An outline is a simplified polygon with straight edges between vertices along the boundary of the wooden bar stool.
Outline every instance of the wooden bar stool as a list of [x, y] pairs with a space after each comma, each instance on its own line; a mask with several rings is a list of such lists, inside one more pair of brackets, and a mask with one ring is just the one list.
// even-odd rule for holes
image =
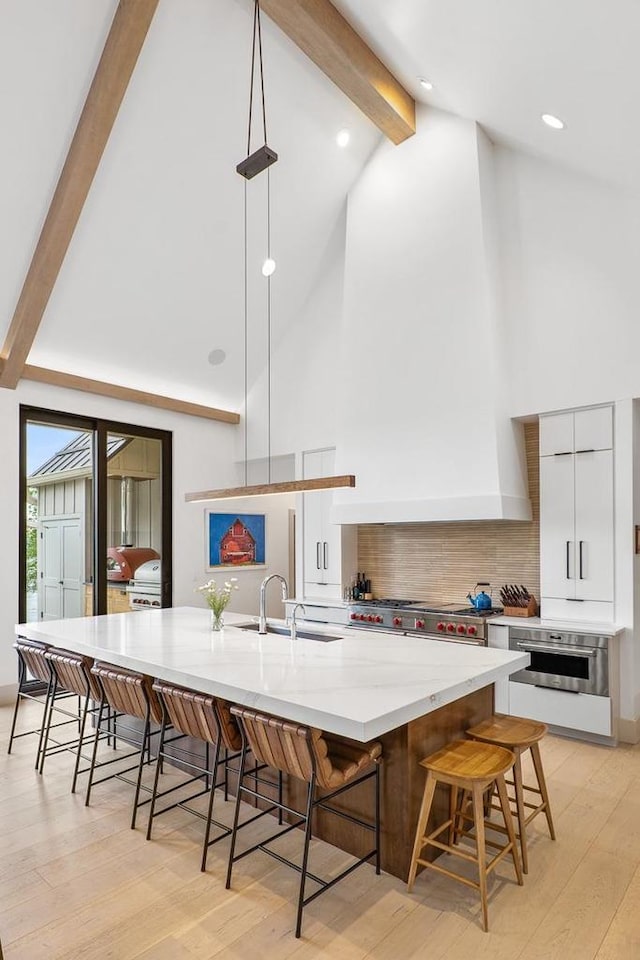
[[[547, 727], [544, 723], [529, 719], [512, 716], [495, 715], [465, 732], [474, 740], [503, 747], [512, 751], [515, 757], [514, 770], [514, 780], [506, 783], [514, 786], [515, 794], [514, 798], [524, 873], [528, 873], [528, 857], [526, 827], [539, 813], [545, 813], [551, 839], [555, 841], [555, 833], [539, 747], [539, 743], [547, 732]], [[521, 755], [528, 749], [530, 750], [538, 786], [530, 786], [523, 783]], [[535, 803], [525, 800], [525, 792], [538, 795], [540, 802]]]
[[[511, 853], [519, 886], [523, 883], [514, 827], [509, 805], [504, 775], [514, 764], [514, 754], [504, 748], [471, 740], [452, 742], [420, 762], [427, 772], [424, 795], [419, 816], [408, 879], [408, 891], [411, 892], [419, 865], [458, 880], [479, 891], [482, 905], [483, 929], [488, 931], [487, 876], [507, 854]], [[484, 792], [495, 784], [498, 791], [508, 842], [503, 845], [486, 838], [486, 826], [493, 830], [493, 825], [484, 821]], [[428, 845], [478, 865], [478, 883], [435, 863], [421, 858], [422, 851]], [[450, 818], [429, 834], [425, 834], [437, 783], [450, 785]], [[471, 795], [471, 806], [475, 828], [475, 856], [458, 846], [458, 838], [470, 836], [472, 831], [460, 824], [467, 818], [457, 802], [461, 790]], [[498, 851], [487, 865], [486, 846], [492, 847]], [[448, 842], [444, 843], [436, 838], [448, 830]]]
[[[257, 849], [292, 867], [300, 873], [295, 937], [300, 938], [304, 906], [365, 862], [374, 858], [376, 873], [380, 874], [380, 809], [379, 768], [382, 746], [376, 742], [365, 744], [327, 735], [318, 729], [300, 725], [238, 706], [231, 706], [231, 713], [239, 719], [245, 747], [241, 763], [226, 884], [226, 889], [230, 888], [233, 864]], [[317, 807], [334, 814], [374, 833], [375, 847], [327, 882], [311, 873], [307, 867], [313, 814]], [[294, 821], [264, 840], [239, 853], [235, 853], [241, 799], [244, 795], [255, 800], [268, 799], [272, 807], [288, 813]], [[257, 761], [307, 784], [305, 811], [297, 810], [258, 792], [257, 785], [249, 788], [243, 780], [254, 775], [252, 770], [246, 770], [245, 759], [249, 748]], [[329, 801], [372, 777], [375, 781], [375, 814], [373, 824], [332, 805]], [[305, 828], [301, 866], [270, 849], [268, 844], [303, 824]], [[319, 889], [305, 897], [305, 888], [307, 877], [319, 885]], [[327, 791], [317, 797], [317, 788]]]

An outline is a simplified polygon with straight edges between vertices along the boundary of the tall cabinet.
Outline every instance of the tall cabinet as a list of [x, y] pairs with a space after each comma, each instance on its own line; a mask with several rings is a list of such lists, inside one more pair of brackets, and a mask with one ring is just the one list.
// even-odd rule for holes
[[[303, 494], [303, 532], [304, 596], [341, 599], [344, 585], [348, 584], [356, 566], [357, 544], [355, 528], [348, 526], [342, 526], [331, 522], [330, 515], [333, 498], [332, 489]], [[303, 478], [332, 476], [334, 472], [335, 449], [303, 452]]]
[[540, 523], [542, 616], [546, 618], [603, 622], [612, 622], [614, 618], [614, 518], [613, 461], [613, 410], [611, 405], [544, 416], [540, 417]]

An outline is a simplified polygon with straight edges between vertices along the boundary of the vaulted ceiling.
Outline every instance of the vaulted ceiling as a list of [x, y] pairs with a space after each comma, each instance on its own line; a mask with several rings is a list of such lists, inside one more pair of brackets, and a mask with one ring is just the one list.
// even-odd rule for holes
[[[251, 0], [160, 0], [27, 362], [234, 411], [241, 406], [244, 338], [243, 261], [243, 182], [234, 167], [245, 154], [252, 16]], [[481, 122], [492, 138], [635, 191], [640, 177], [640, 135], [633, 121], [640, 87], [636, 55], [640, 7], [635, 0], [535, 0], [335, 0], [335, 4], [415, 98]], [[117, 0], [0, 0], [0, 109], [3, 120], [3, 149], [0, 161], [0, 343], [6, 336], [51, 198], [117, 7]], [[263, 17], [269, 143], [281, 156], [271, 173], [272, 249], [279, 265], [272, 281], [274, 340], [287, 335], [322, 274], [328, 250], [338, 242], [346, 195], [382, 134], [273, 22]], [[265, 251], [266, 179], [248, 183], [250, 306], [263, 302], [264, 281], [259, 270]], [[251, 331], [250, 309], [250, 377], [255, 377], [264, 364], [266, 343]], [[539, 123], [544, 110], [561, 116], [568, 126], [558, 135]], [[344, 126], [352, 132], [348, 149], [337, 148], [334, 135]], [[213, 350], [224, 350], [227, 361], [215, 367], [207, 359]], [[432, 92], [419, 87], [419, 75], [434, 81]]]

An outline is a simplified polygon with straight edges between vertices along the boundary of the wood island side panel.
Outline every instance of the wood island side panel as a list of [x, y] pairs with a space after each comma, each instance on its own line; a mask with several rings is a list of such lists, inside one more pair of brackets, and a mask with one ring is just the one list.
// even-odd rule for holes
[[[383, 870], [405, 880], [408, 872], [417, 821], [425, 783], [425, 772], [418, 762], [452, 740], [465, 739], [465, 730], [493, 714], [493, 684], [419, 718], [380, 737], [383, 748], [381, 776], [381, 865]], [[314, 835], [356, 856], [363, 856], [373, 845], [373, 835], [345, 820], [318, 809], [314, 826]], [[333, 801], [337, 808], [357, 815], [370, 822], [374, 805], [373, 779]], [[434, 827], [448, 818], [448, 794], [439, 786], [435, 800], [432, 817]], [[291, 780], [287, 786], [288, 803], [299, 809], [304, 809], [305, 784]]]

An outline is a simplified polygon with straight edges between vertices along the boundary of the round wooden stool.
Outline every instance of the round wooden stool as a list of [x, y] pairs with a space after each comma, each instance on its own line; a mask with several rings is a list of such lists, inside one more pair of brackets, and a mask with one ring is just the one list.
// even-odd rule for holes
[[[514, 826], [510, 809], [504, 775], [514, 765], [514, 754], [507, 749], [473, 740], [453, 741], [419, 763], [427, 770], [425, 789], [418, 821], [408, 880], [408, 892], [412, 890], [418, 864], [458, 880], [479, 891], [482, 907], [483, 929], [488, 931], [487, 877], [501, 859], [511, 853], [518, 882], [521, 886], [523, 882]], [[485, 825], [484, 806], [484, 793], [495, 785], [499, 796], [508, 842], [503, 845], [486, 839], [485, 827], [495, 828], [493, 823]], [[440, 865], [421, 858], [422, 849], [431, 846], [477, 864], [479, 879], [477, 883]], [[436, 788], [439, 782], [450, 785], [450, 818], [427, 836], [425, 832]], [[458, 846], [459, 839], [470, 835], [471, 830], [463, 827], [465, 819], [471, 819], [475, 827], [475, 856]], [[461, 790], [463, 805], [465, 796], [470, 795], [472, 816], [468, 818], [457, 801]], [[492, 847], [498, 851], [488, 864], [486, 858], [486, 846]], [[436, 838], [448, 829], [448, 842], [444, 843]]]
[[[545, 813], [551, 839], [555, 840], [555, 833], [540, 753], [539, 742], [547, 733], [547, 726], [543, 723], [533, 720], [513, 716], [495, 715], [467, 731], [468, 736], [478, 741], [503, 747], [512, 751], [515, 755], [514, 772], [514, 780], [506, 782], [514, 787], [518, 834], [522, 855], [523, 871], [528, 873], [528, 857], [526, 833], [526, 826], [540, 813]], [[521, 754], [530, 749], [538, 786], [530, 786], [523, 783]], [[531, 794], [537, 794], [540, 799], [539, 803], [525, 801], [525, 791]]]

